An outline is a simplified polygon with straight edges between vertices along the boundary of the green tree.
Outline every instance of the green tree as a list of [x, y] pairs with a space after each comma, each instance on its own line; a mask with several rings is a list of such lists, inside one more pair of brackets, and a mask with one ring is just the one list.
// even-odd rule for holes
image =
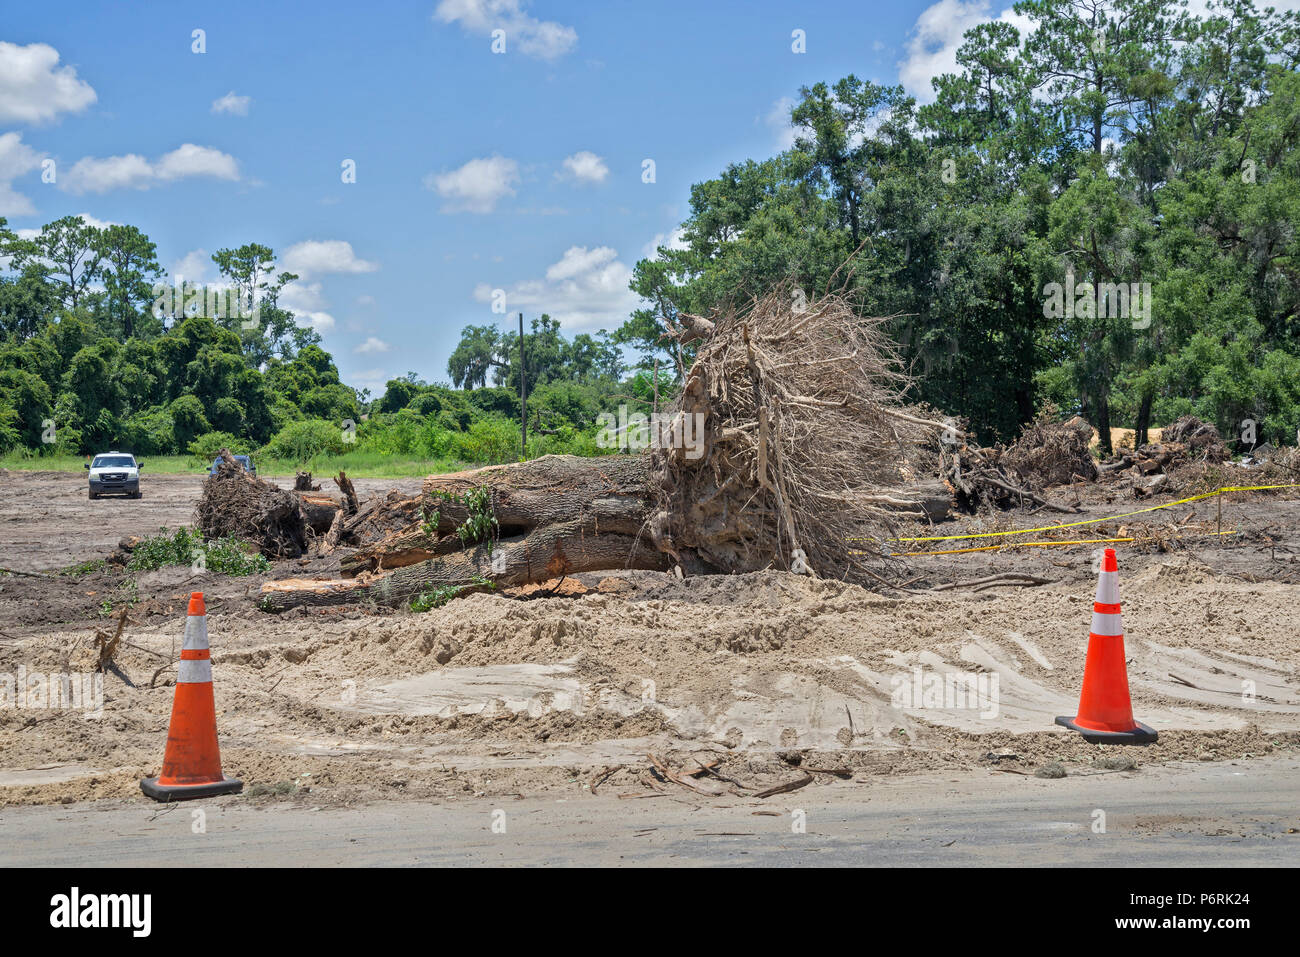
[[142, 334], [155, 335], [161, 332], [162, 324], [148, 309], [153, 300], [152, 286], [162, 273], [157, 261], [155, 244], [135, 226], [110, 225], [99, 232], [95, 239], [97, 252], [100, 257], [100, 272], [106, 285], [109, 320], [125, 339]]
[[80, 216], [68, 215], [43, 226], [37, 236], [29, 240], [12, 241], [8, 244], [15, 267], [22, 269], [32, 263], [39, 263], [49, 268], [48, 276], [55, 286], [59, 299], [66, 308], [75, 310], [86, 298], [88, 287], [100, 276], [102, 260], [99, 238], [100, 230], [90, 225]]

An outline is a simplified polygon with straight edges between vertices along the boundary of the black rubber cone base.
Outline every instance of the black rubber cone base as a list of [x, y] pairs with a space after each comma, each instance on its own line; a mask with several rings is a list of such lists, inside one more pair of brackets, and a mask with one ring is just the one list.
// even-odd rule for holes
[[1055, 723], [1080, 733], [1087, 742], [1098, 744], [1122, 744], [1143, 745], [1157, 742], [1158, 734], [1153, 729], [1139, 722], [1135, 722], [1136, 729], [1126, 732], [1109, 732], [1099, 731], [1079, 726], [1073, 717], [1057, 716]]
[[226, 777], [221, 781], [195, 785], [174, 786], [160, 785], [156, 776], [155, 778], [141, 779], [140, 784], [143, 794], [157, 801], [166, 802], [212, 797], [242, 791], [242, 781]]

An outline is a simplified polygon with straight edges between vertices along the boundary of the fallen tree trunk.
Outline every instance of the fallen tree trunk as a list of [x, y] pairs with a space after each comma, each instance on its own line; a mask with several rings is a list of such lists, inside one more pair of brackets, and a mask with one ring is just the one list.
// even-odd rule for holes
[[400, 512], [408, 524], [360, 548], [341, 562], [342, 573], [349, 576], [410, 566], [461, 549], [465, 544], [457, 531], [470, 517], [470, 507], [464, 500], [469, 492], [485, 487], [491, 489], [491, 509], [499, 539], [520, 539], [538, 528], [577, 520], [589, 522], [593, 536], [614, 533], [634, 536], [641, 532], [652, 505], [648, 456], [635, 455], [585, 459], [573, 456], [546, 456], [524, 463], [432, 476], [425, 480], [423, 498], [390, 501], [386, 508]]
[[498, 587], [534, 583], [581, 572], [623, 568], [666, 570], [672, 567], [672, 559], [639, 536], [597, 529], [594, 519], [543, 526], [520, 538], [486, 543], [400, 568], [379, 576], [337, 580], [289, 579], [265, 583], [261, 591], [261, 608], [277, 612], [300, 606], [323, 606], [371, 601], [386, 606], [405, 605], [423, 593], [442, 587], [471, 587], [485, 580]]
[[[390, 533], [346, 556], [341, 563], [343, 580], [284, 579], [264, 584], [260, 607], [276, 613], [300, 606], [316, 607], [369, 601], [388, 606], [405, 605], [425, 591], [444, 586], [465, 586], [484, 579], [499, 587], [530, 584], [580, 572], [619, 569], [670, 570], [679, 559], [656, 548], [644, 526], [654, 506], [649, 456], [631, 455], [588, 459], [571, 456], [547, 456], [523, 463], [434, 476], [425, 481], [426, 496], [411, 498], [390, 495], [381, 506], [369, 502], [372, 520], [395, 511], [401, 520], [423, 513], [423, 523]], [[951, 515], [952, 495], [940, 481], [928, 481], [863, 503], [904, 517], [943, 520]], [[447, 501], [437, 493], [458, 496], [490, 486], [499, 538], [465, 547], [456, 531], [470, 516], [463, 500]], [[679, 556], [688, 572], [703, 573], [722, 571], [690, 554]], [[326, 540], [344, 523], [339, 517]]]
[[347, 548], [339, 563], [345, 582], [285, 581], [268, 583], [261, 598], [267, 610], [362, 601], [398, 606], [434, 589], [526, 585], [578, 572], [633, 568], [703, 572], [745, 572], [772, 568], [865, 582], [887, 582], [870, 564], [888, 561], [878, 543], [894, 534], [898, 520], [943, 520], [953, 505], [948, 486], [918, 477], [932, 474], [934, 441], [939, 431], [960, 432], [902, 399], [909, 384], [884, 332], [884, 319], [865, 319], [839, 296], [807, 300], [782, 284], [761, 299], [706, 320], [690, 317], [668, 334], [702, 340], [671, 411], [637, 423], [622, 409], [614, 440], [650, 452], [589, 458], [557, 456], [427, 478], [419, 496], [396, 495], [359, 503], [342, 473], [337, 480], [346, 503], [319, 540], [321, 553]]
[[953, 498], [951, 489], [941, 480], [930, 480], [890, 493], [883, 493], [859, 497], [858, 501], [867, 507], [909, 518], [927, 521], [934, 523], [945, 521], [953, 515]]

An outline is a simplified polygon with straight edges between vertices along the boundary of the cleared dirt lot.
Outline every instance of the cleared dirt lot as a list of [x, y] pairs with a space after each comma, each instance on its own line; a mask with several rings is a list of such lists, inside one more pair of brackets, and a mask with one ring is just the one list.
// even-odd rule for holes
[[[152, 535], [159, 527], [193, 523], [193, 511], [206, 475], [142, 474], [141, 487], [144, 497], [138, 501], [118, 496], [89, 501], [85, 473], [6, 470], [0, 483], [0, 548], [6, 559], [0, 564], [26, 571], [56, 570], [87, 559], [102, 557], [112, 551], [124, 535]], [[419, 480], [355, 480], [358, 493], [364, 495], [380, 489], [399, 488], [420, 489]], [[270, 479], [287, 488], [292, 488], [291, 478]]]
[[[1063, 787], [1098, 773], [1132, 775], [1165, 763], [1288, 758], [1300, 748], [1300, 645], [1295, 621], [1299, 502], [1280, 497], [1228, 502], [1223, 519], [1236, 536], [1120, 549], [1129, 673], [1136, 715], [1160, 731], [1160, 743], [1141, 749], [1098, 748], [1053, 725], [1055, 715], [1075, 713], [1095, 580], [1092, 549], [1029, 549], [912, 560], [913, 591], [1012, 569], [1052, 579], [1042, 587], [890, 594], [778, 572], [687, 578], [648, 572], [578, 576], [573, 595], [520, 599], [481, 592], [422, 615], [361, 605], [269, 616], [255, 607], [260, 579], [193, 578], [189, 567], [134, 574], [112, 564], [75, 576], [50, 571], [113, 553], [118, 538], [188, 521], [202, 477], [155, 476], [141, 501], [88, 501], [74, 475], [30, 473], [10, 477], [0, 500], [0, 539], [8, 567], [43, 573], [43, 577], [0, 576], [0, 673], [79, 673], [90, 669], [102, 602], [135, 602], [118, 671], [105, 676], [102, 716], [68, 710], [0, 709], [0, 805], [71, 803], [103, 799], [142, 802], [137, 779], [158, 772], [171, 707], [173, 670], [189, 590], [207, 593], [224, 769], [245, 781], [245, 793], [217, 804], [343, 807], [380, 801], [481, 800], [486, 798], [678, 795], [708, 804], [795, 782], [867, 795], [896, 776], [949, 771], [987, 777], [1006, 795], [1029, 785]], [[995, 694], [973, 701], [901, 707], [896, 694], [916, 672], [997, 678]], [[1218, 518], [1212, 499], [1177, 509], [1190, 528]], [[1079, 517], [1111, 515], [1144, 503], [1101, 496]], [[272, 577], [329, 572], [322, 559], [278, 564]], [[682, 776], [716, 760], [710, 772], [674, 782], [652, 768], [649, 752]], [[1032, 775], [1052, 762], [1063, 765], [1067, 780], [1045, 782]], [[357, 482], [362, 495], [419, 482]], [[1043, 516], [1003, 515], [997, 523], [1042, 524]], [[1133, 770], [1111, 765], [1120, 753], [1136, 760]], [[935, 531], [957, 535], [973, 520]]]

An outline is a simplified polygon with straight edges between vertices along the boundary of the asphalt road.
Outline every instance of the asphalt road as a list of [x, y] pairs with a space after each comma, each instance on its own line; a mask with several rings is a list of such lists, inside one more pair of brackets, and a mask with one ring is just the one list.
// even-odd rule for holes
[[123, 801], [0, 810], [0, 866], [203, 866], [609, 865], [902, 866], [1275, 866], [1300, 864], [1300, 757], [1192, 763], [1050, 780], [986, 771], [829, 783], [769, 799], [704, 802], [685, 792], [622, 800], [613, 794], [556, 798], [456, 800], [438, 804], [391, 802], [352, 808], [315, 808], [299, 802], [256, 806], [243, 797], [169, 805]]

